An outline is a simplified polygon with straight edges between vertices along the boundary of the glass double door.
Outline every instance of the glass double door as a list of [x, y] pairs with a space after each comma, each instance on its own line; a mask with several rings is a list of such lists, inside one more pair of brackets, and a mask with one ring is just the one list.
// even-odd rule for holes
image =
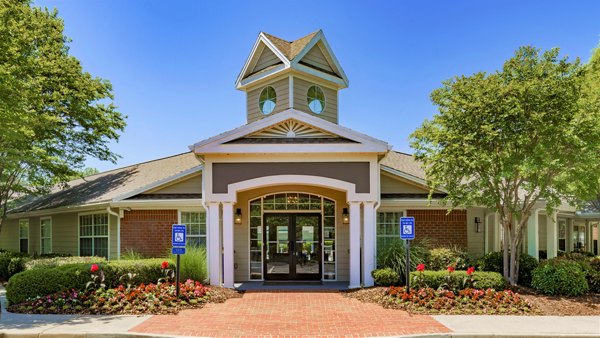
[[264, 214], [264, 223], [265, 228], [264, 235], [264, 280], [321, 280], [322, 271], [321, 264], [321, 214], [306, 213], [304, 214]]

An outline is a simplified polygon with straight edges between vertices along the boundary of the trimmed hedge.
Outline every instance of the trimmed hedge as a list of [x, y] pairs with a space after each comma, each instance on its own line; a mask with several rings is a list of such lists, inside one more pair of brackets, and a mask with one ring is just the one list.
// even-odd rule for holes
[[28, 270], [42, 268], [46, 269], [49, 268], [53, 268], [59, 266], [74, 264], [91, 264], [93, 263], [102, 264], [106, 262], [106, 259], [103, 257], [80, 257], [78, 256], [64, 257], [56, 256], [58, 257], [33, 259], [26, 262], [24, 270]]
[[[493, 289], [499, 291], [505, 289], [507, 285], [506, 282], [501, 274], [496, 272], [476, 272], [472, 275], [475, 282], [475, 288], [480, 289]], [[425, 283], [429, 288], [437, 289], [446, 282], [445, 279], [450, 273], [446, 271], [433, 271], [427, 270], [422, 272]], [[467, 277], [466, 271], [454, 271], [451, 275], [455, 285], [457, 285]], [[421, 272], [412, 271], [411, 274], [411, 282], [415, 276], [419, 276]]]
[[533, 272], [532, 286], [544, 294], [553, 295], [563, 295], [576, 296], [584, 294], [589, 291], [589, 287], [586, 278], [586, 274], [581, 265], [574, 261], [566, 259], [557, 258], [542, 262]]
[[391, 268], [385, 268], [381, 269], [372, 270], [371, 274], [374, 279], [375, 284], [381, 286], [389, 286], [396, 285], [399, 281], [399, 274]]
[[[6, 296], [9, 304], [18, 304], [32, 297], [48, 295], [54, 293], [74, 289], [82, 290], [91, 279], [90, 267], [92, 263], [78, 263], [46, 268], [33, 268], [12, 276], [6, 286]], [[137, 276], [131, 281], [135, 284], [148, 283], [156, 283], [158, 279], [164, 277], [161, 270], [161, 264], [165, 259], [147, 259], [136, 261], [112, 261], [104, 263], [99, 262], [100, 269], [104, 271], [106, 287], [116, 287], [120, 284], [125, 284], [125, 280], [121, 282], [120, 277], [131, 272]], [[174, 263], [168, 259], [169, 265], [174, 267]]]
[[430, 254], [426, 263], [425, 264], [427, 269], [432, 270], [446, 270], [448, 266], [452, 265], [459, 270], [465, 270], [471, 266], [475, 266], [476, 262], [474, 258], [460, 248], [458, 247], [438, 247], [430, 250]]

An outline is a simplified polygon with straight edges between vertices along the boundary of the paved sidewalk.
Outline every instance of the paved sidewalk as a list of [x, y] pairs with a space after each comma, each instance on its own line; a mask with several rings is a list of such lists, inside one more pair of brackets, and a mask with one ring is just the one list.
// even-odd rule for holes
[[490, 337], [511, 336], [536, 337], [537, 336], [548, 337], [552, 336], [573, 337], [577, 336], [584, 337], [600, 337], [600, 316], [500, 316], [468, 315], [440, 315], [432, 317], [453, 331], [457, 335], [464, 335], [481, 336], [486, 335]]

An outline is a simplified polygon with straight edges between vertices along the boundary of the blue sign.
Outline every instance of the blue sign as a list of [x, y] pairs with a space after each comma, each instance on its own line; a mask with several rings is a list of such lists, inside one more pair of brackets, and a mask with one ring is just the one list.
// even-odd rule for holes
[[186, 225], [180, 224], [173, 224], [172, 227], [172, 246], [175, 247], [185, 247], [186, 245]]
[[172, 250], [172, 254], [176, 255], [180, 255], [185, 254], [186, 250], [186, 248], [184, 247], [173, 247]]
[[401, 217], [400, 222], [400, 238], [403, 239], [407, 240], [411, 240], [415, 238], [415, 221], [414, 217]]

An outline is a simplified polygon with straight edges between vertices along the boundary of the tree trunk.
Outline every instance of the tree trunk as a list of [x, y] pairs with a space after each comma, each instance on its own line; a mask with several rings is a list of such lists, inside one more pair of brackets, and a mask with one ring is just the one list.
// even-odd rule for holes
[[502, 223], [503, 231], [504, 236], [502, 244], [503, 250], [503, 274], [506, 280], [510, 282], [509, 278], [510, 274], [509, 265], [509, 243], [508, 238], [509, 228], [507, 223], [506, 221]]

